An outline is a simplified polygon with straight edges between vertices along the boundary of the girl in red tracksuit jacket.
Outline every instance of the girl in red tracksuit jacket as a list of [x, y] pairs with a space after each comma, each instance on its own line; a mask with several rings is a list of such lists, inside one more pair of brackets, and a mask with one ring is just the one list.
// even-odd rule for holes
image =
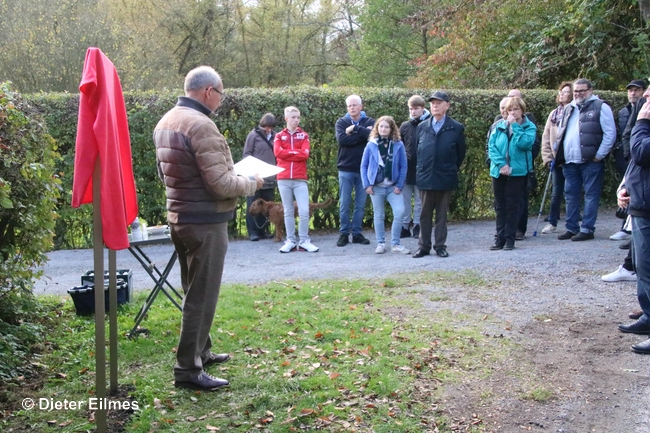
[[[278, 186], [284, 210], [284, 220], [287, 237], [285, 243], [280, 249], [280, 253], [288, 253], [299, 248], [308, 252], [316, 252], [320, 249], [312, 244], [308, 235], [309, 225], [309, 203], [307, 167], [306, 163], [310, 153], [310, 143], [308, 134], [299, 127], [300, 117], [300, 112], [296, 107], [290, 106], [285, 108], [284, 115], [287, 127], [275, 136], [274, 143], [274, 153], [277, 160], [277, 166], [285, 169], [277, 175]], [[297, 204], [299, 216], [298, 232], [299, 240], [296, 238], [295, 229], [294, 198]]]

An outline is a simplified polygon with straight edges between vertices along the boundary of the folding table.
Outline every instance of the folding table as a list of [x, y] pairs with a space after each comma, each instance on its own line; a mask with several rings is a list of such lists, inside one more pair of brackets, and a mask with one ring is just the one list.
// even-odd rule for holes
[[[167, 279], [177, 259], [177, 254], [174, 248], [172, 255], [161, 273], [155, 263], [151, 261], [141, 248], [143, 246], [155, 244], [164, 244], [171, 243], [171, 238], [165, 234], [161, 236], [150, 237], [146, 240], [136, 241], [132, 241], [128, 249], [131, 253], [139, 262], [154, 282], [155, 286], [146, 299], [144, 304], [135, 318], [135, 323], [133, 328], [127, 335], [127, 337], [132, 337], [160, 292], [161, 292], [182, 312], [182, 308], [179, 301], [182, 301], [183, 297], [171, 284]], [[178, 298], [178, 302], [172, 295], [172, 292]]]

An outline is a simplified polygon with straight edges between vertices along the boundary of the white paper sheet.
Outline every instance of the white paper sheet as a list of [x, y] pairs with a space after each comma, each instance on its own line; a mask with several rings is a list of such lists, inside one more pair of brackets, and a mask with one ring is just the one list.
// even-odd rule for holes
[[252, 176], [255, 174], [259, 174], [263, 178], [273, 176], [285, 170], [284, 169], [264, 162], [252, 156], [248, 156], [234, 165], [235, 172], [239, 175], [244, 176]]

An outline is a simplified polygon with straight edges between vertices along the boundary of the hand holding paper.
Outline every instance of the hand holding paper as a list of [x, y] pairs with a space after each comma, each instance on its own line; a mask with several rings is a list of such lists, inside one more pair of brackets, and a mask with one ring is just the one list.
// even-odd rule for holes
[[273, 176], [285, 170], [284, 169], [264, 162], [252, 156], [248, 156], [234, 165], [235, 172], [239, 175], [244, 176], [253, 176], [256, 174], [263, 178]]

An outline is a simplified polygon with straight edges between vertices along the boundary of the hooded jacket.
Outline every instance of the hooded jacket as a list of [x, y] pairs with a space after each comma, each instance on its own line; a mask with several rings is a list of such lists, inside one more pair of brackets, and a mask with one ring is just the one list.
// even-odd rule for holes
[[[365, 112], [361, 111], [360, 118], [358, 122], [353, 121], [348, 113], [337, 120], [335, 127], [336, 138], [339, 146], [338, 151], [337, 169], [346, 172], [359, 172], [362, 156], [369, 137], [370, 132], [375, 123], [375, 119], [366, 116]], [[353, 124], [355, 125], [352, 134], [346, 134], [346, 129]]]
[[431, 115], [429, 111], [425, 109], [422, 116], [418, 118], [411, 118], [400, 126], [400, 134], [404, 144], [407, 157], [407, 170], [406, 185], [415, 185], [416, 181], [417, 155], [417, 136], [416, 131], [419, 124], [429, 118]]

